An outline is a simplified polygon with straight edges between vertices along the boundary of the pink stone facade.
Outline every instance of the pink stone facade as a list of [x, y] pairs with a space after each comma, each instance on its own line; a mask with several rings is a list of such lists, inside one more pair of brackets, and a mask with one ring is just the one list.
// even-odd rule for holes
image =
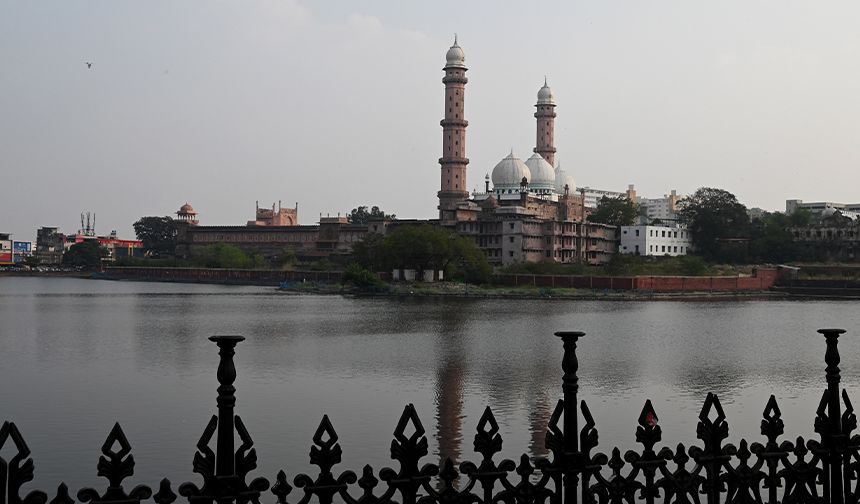
[[536, 106], [536, 111], [534, 115], [537, 121], [536, 138], [536, 145], [534, 151], [542, 156], [550, 165], [555, 166], [555, 159], [556, 149], [554, 145], [554, 123], [556, 115], [555, 110], [556, 104], [546, 104], [538, 103]]
[[465, 156], [466, 148], [466, 128], [468, 124], [464, 116], [465, 85], [468, 81], [466, 74], [467, 69], [463, 66], [446, 65], [443, 81], [445, 88], [445, 108], [444, 118], [440, 123], [443, 129], [443, 149], [442, 156], [439, 160], [441, 171], [440, 190], [437, 195], [439, 199], [439, 220], [444, 225], [451, 225], [457, 221], [457, 207], [468, 199], [469, 195], [466, 184], [467, 168], [469, 161]]

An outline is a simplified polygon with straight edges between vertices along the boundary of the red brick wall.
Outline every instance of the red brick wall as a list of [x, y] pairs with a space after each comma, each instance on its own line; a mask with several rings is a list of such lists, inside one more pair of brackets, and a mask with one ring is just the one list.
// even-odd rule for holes
[[748, 277], [726, 277], [665, 276], [609, 277], [587, 276], [569, 276], [518, 274], [496, 275], [495, 282], [506, 286], [532, 286], [544, 288], [571, 288], [656, 291], [660, 292], [679, 291], [725, 291], [748, 290], [767, 290], [774, 285], [778, 277], [778, 270], [774, 268], [761, 268], [753, 271], [753, 275]]

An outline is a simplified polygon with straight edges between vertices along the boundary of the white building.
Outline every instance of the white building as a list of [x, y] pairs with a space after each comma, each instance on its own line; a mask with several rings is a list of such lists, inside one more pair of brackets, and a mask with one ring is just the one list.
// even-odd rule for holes
[[670, 194], [666, 194], [661, 198], [648, 198], [640, 197], [636, 199], [641, 212], [647, 216], [648, 223], [658, 220], [664, 223], [670, 223], [677, 222], [678, 218], [678, 204], [682, 198], [675, 190], [671, 190]]
[[692, 241], [690, 233], [685, 227], [639, 225], [637, 226], [621, 226], [620, 237], [619, 253], [647, 256], [679, 256], [688, 254], [692, 246]]

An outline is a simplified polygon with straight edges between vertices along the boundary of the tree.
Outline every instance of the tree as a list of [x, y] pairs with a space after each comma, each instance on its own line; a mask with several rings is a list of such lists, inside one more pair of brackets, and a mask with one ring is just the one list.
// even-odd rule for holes
[[603, 196], [598, 202], [597, 208], [586, 218], [590, 222], [600, 223], [618, 226], [633, 225], [639, 212], [635, 203], [625, 196], [621, 196], [613, 198]]
[[787, 215], [780, 213], [765, 212], [758, 218], [752, 221], [750, 227], [750, 257], [757, 262], [764, 262], [779, 263], [802, 259], [806, 254], [799, 244], [794, 241], [791, 229], [794, 225], [793, 222], [803, 222], [804, 216]]
[[388, 261], [382, 246], [385, 237], [381, 234], [377, 233], [367, 233], [362, 240], [354, 244], [352, 251], [355, 261], [362, 267], [374, 272], [382, 271], [388, 268]]
[[363, 267], [373, 271], [396, 269], [414, 269], [421, 275], [428, 270], [443, 270], [447, 276], [474, 283], [486, 282], [493, 272], [483, 252], [471, 239], [460, 236], [448, 229], [429, 225], [398, 226], [385, 236], [371, 233], [353, 247], [356, 262]]
[[397, 217], [393, 214], [385, 214], [378, 206], [374, 206], [368, 211], [368, 206], [360, 206], [353, 209], [347, 216], [349, 223], [365, 225], [371, 220], [385, 219], [388, 220]]
[[196, 263], [208, 268], [252, 269], [257, 269], [265, 267], [265, 260], [258, 254], [249, 255], [236, 246], [223, 243], [218, 243], [207, 246], [195, 255], [194, 259]]
[[97, 270], [101, 268], [101, 263], [103, 258], [108, 256], [108, 251], [95, 240], [88, 240], [72, 245], [63, 255], [63, 264], [88, 270]]
[[746, 260], [745, 240], [749, 238], [749, 218], [746, 207], [730, 192], [716, 188], [702, 187], [685, 199], [679, 214], [682, 221], [686, 223], [691, 233], [696, 252], [707, 260], [738, 262]]
[[145, 250], [155, 257], [160, 257], [163, 255], [173, 256], [176, 246], [177, 229], [175, 220], [168, 216], [163, 217], [151, 216], [139, 218], [133, 225], [137, 238], [142, 241]]

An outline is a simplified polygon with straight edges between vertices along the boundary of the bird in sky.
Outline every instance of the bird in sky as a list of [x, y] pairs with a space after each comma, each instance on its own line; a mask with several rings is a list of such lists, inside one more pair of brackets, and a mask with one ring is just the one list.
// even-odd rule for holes
[[86, 63], [88, 69], [92, 67], [92, 63], [90, 62], [85, 62], [85, 65]]

